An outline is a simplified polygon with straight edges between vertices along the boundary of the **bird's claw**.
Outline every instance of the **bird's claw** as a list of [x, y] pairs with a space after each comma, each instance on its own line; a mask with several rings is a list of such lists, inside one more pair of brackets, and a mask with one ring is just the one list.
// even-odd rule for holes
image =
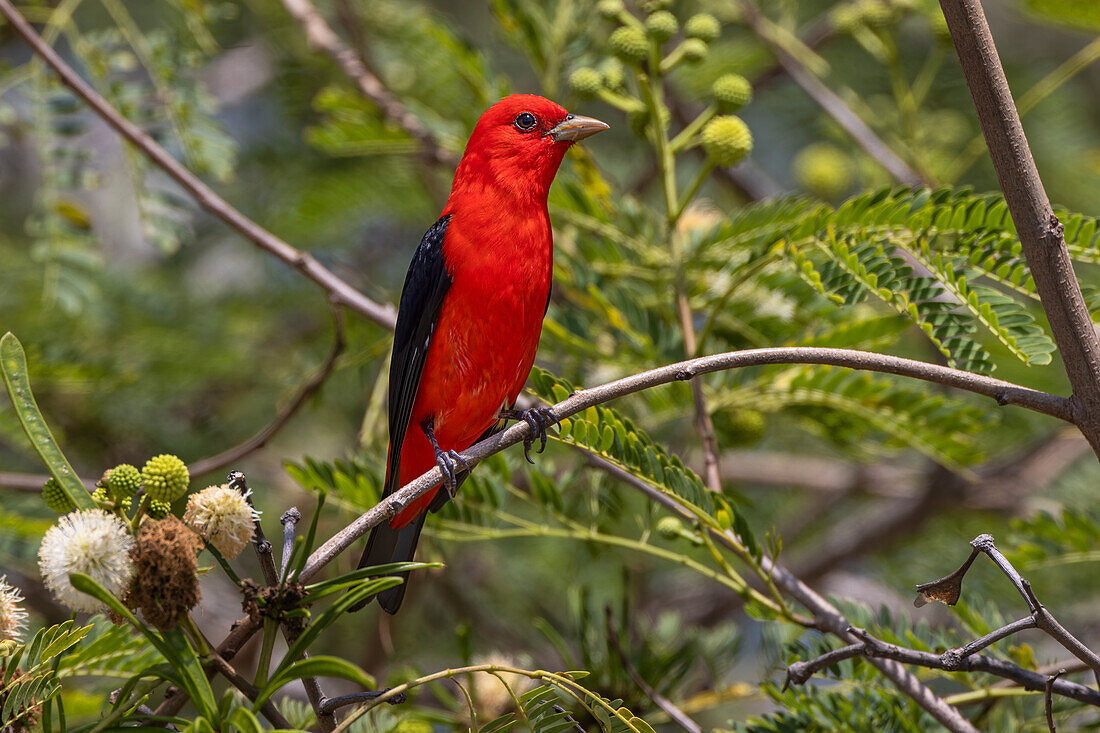
[[457, 477], [459, 472], [469, 472], [470, 468], [465, 459], [457, 452], [453, 450], [445, 451], [437, 448], [435, 453], [436, 462], [444, 477], [444, 486], [453, 500], [457, 490]]
[[548, 430], [552, 425], [560, 424], [560, 420], [554, 416], [549, 407], [536, 407], [525, 410], [521, 413], [521, 418], [531, 429], [530, 433], [523, 441], [525, 458], [529, 463], [534, 464], [529, 454], [531, 447], [537, 438], [540, 442], [540, 446], [536, 452], [540, 454], [545, 450], [548, 438]]

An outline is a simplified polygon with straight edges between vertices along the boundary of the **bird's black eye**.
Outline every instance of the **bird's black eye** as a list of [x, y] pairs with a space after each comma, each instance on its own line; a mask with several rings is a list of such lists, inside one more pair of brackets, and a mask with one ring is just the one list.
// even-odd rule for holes
[[525, 132], [532, 130], [538, 122], [536, 118], [531, 112], [523, 112], [515, 117], [513, 124], [519, 130]]

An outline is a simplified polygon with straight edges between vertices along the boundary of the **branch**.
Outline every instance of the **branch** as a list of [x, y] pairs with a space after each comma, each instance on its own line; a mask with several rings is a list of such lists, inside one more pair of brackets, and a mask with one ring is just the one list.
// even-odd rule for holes
[[329, 355], [319, 371], [305, 383], [301, 387], [291, 403], [278, 414], [274, 421], [246, 441], [216, 455], [196, 461], [188, 466], [191, 476], [198, 476], [215, 471], [238, 461], [251, 453], [264, 447], [275, 434], [279, 432], [302, 406], [324, 383], [332, 373], [339, 358], [346, 346], [343, 313], [334, 306], [333, 313], [335, 328], [334, 343]]
[[1063, 227], [1054, 215], [1033, 159], [981, 5], [980, 0], [940, 0], [941, 5], [977, 112], [992, 160], [1030, 270], [1073, 389], [1072, 406], [1080, 415], [1076, 423], [1100, 457], [1100, 343], [1082, 296], [1063, 236]]
[[377, 324], [392, 329], [396, 318], [394, 307], [371, 300], [334, 274], [311, 255], [295, 248], [246, 217], [173, 157], [151, 137], [117, 111], [70, 67], [35, 31], [9, 0], [0, 0], [0, 13], [35, 52], [56, 72], [60, 79], [102, 119], [163, 170], [186, 191], [208, 212], [223, 221], [259, 248], [275, 256], [324, 289], [334, 303], [350, 308]]
[[[852, 350], [809, 347], [778, 347], [731, 352], [688, 360], [644, 372], [589, 389], [578, 391], [552, 407], [553, 416], [560, 420], [596, 405], [640, 391], [673, 382], [690, 380], [697, 375], [744, 367], [794, 363], [827, 365], [895, 374], [946, 385], [990, 397], [1002, 405], [1012, 404], [1071, 421], [1069, 401], [1065, 398], [1012, 384], [1005, 381], [933, 364], [888, 355]], [[327, 541], [311, 555], [301, 576], [304, 583], [372, 527], [393, 516], [422, 494], [441, 483], [442, 476], [437, 466], [411, 482], [363, 514]], [[471, 466], [491, 455], [523, 440], [531, 430], [526, 423], [521, 422], [476, 444], [462, 454], [462, 458]]]
[[961, 660], [957, 667], [947, 665], [940, 655], [901, 647], [880, 640], [861, 629], [849, 626], [848, 631], [857, 639], [856, 643], [827, 653], [812, 660], [792, 664], [788, 670], [788, 683], [793, 684], [802, 684], [818, 671], [845, 659], [861, 656], [869, 658], [872, 662], [886, 660], [927, 668], [947, 671], [982, 672], [1013, 680], [1026, 689], [1038, 692], [1045, 692], [1049, 683], [1054, 693], [1088, 704], [1100, 706], [1100, 692], [1087, 686], [1065, 680], [1057, 679], [1050, 683], [1050, 676], [1028, 670], [1006, 661], [976, 654]]
[[754, 4], [746, 0], [742, 0], [739, 4], [745, 20], [762, 42], [769, 48], [792, 79], [828, 114], [877, 162], [896, 180], [907, 185], [918, 185], [929, 183], [906, 163], [838, 96], [823, 83], [816, 75], [775, 40], [765, 25], [766, 21]]
[[[858, 641], [847, 631], [848, 623], [838, 609], [811, 589], [784, 567], [765, 554], [761, 558], [761, 565], [777, 586], [814, 614], [813, 624], [822, 631], [835, 635], [847, 642]], [[888, 660], [873, 659], [869, 661], [902, 692], [910, 697], [953, 733], [977, 733], [976, 729], [953, 707], [937, 696], [901, 665]], [[696, 518], [693, 512], [685, 507], [675, 498], [662, 492], [645, 481], [625, 471], [598, 456], [593, 456], [592, 461], [601, 468], [685, 520], [694, 522]], [[723, 533], [707, 527], [710, 536], [725, 547], [736, 550], [738, 541], [728, 530]]]
[[[257, 699], [258, 690], [242, 676], [219, 654], [213, 653], [212, 659], [217, 670], [231, 682], [245, 697], [253, 702]], [[291, 725], [275, 706], [270, 699], [260, 708], [264, 715], [276, 728], [291, 729]]]
[[423, 156], [428, 162], [454, 167], [458, 161], [457, 156], [441, 147], [435, 137], [411, 111], [388, 91], [379, 79], [370, 72], [358, 55], [341, 40], [309, 0], [282, 0], [285, 9], [303, 28], [310, 47], [327, 53], [356, 85], [362, 94], [375, 103], [383, 113], [421, 143]]

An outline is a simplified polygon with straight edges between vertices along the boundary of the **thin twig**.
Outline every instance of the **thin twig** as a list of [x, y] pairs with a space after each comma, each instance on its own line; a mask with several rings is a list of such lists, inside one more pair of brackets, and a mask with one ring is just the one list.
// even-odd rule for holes
[[[358, 703], [370, 701], [389, 694], [392, 687], [383, 690], [359, 692], [325, 699], [322, 703], [321, 710], [330, 715], [339, 708]], [[386, 702], [391, 705], [401, 704], [407, 701], [407, 694], [403, 692], [386, 699]]]
[[741, 0], [739, 6], [747, 23], [758, 37], [772, 52], [791, 78], [878, 163], [893, 177], [900, 182], [909, 185], [927, 184], [924, 178], [905, 162], [838, 96], [798, 59], [777, 43], [764, 25], [764, 18], [754, 4], [748, 0]]
[[975, 106], [997, 175], [1022, 246], [1025, 257], [1073, 389], [1073, 404], [1080, 415], [1075, 422], [1100, 457], [1100, 343], [1080, 289], [1064, 239], [1063, 227], [1054, 215], [1027, 142], [980, 0], [939, 0]]
[[333, 372], [337, 362], [346, 347], [344, 319], [343, 312], [337, 307], [333, 307], [334, 327], [334, 340], [332, 348], [326, 360], [317, 373], [304, 383], [299, 389], [293, 400], [282, 410], [272, 422], [246, 441], [218, 454], [194, 462], [188, 466], [191, 476], [198, 476], [218, 470], [226, 466], [236, 463], [249, 454], [264, 447], [289, 421], [314, 393], [318, 391]]
[[[255, 702], [258, 695], [258, 690], [232, 667], [221, 655], [214, 653], [211, 657], [218, 671], [250, 700]], [[276, 728], [287, 729], [293, 728], [290, 724], [274, 705], [273, 701], [269, 699], [261, 707], [261, 712]]]
[[430, 162], [452, 167], [458, 163], [457, 155], [441, 147], [433, 134], [410, 110], [388, 91], [381, 81], [370, 71], [356, 53], [341, 40], [309, 0], [282, 0], [284, 7], [302, 27], [311, 48], [322, 51], [331, 57], [341, 69], [356, 85], [363, 95], [378, 105], [384, 114], [422, 144], [422, 156]]
[[280, 561], [281, 566], [279, 577], [286, 581], [290, 557], [293, 551], [296, 537], [296, 527], [301, 518], [301, 514], [296, 507], [290, 507], [280, 518], [284, 534], [282, 551]]
[[259, 248], [275, 256], [324, 289], [335, 302], [359, 313], [371, 321], [392, 329], [396, 318], [396, 310], [390, 305], [382, 305], [368, 298], [330, 271], [310, 254], [297, 249], [252, 221], [215, 192], [156, 142], [153, 138], [123, 116], [74, 71], [49, 44], [45, 42], [9, 0], [0, 0], [0, 13], [26, 42], [57, 74], [64, 85], [68, 87], [108, 124], [163, 170], [196, 200], [205, 210], [226, 223]]
[[670, 719], [689, 733], [702, 733], [702, 727], [667, 698], [652, 688], [631, 663], [622, 646], [619, 635], [612, 616], [611, 609], [608, 605], [605, 610], [606, 628], [609, 640], [622, 666], [646, 696], [658, 707], [668, 715]]
[[1061, 669], [1047, 678], [1044, 694], [1045, 700], [1045, 713], [1050, 733], [1056, 733], [1056, 726], [1053, 717], [1053, 688], [1055, 683], [1060, 675], [1065, 674], [1065, 670]]
[[[272, 553], [272, 545], [266, 538], [263, 530], [260, 516], [257, 512], [254, 521], [254, 528], [252, 541], [267, 586], [275, 586], [280, 582], [274, 564]], [[247, 485], [247, 480], [244, 473], [240, 471], [233, 471], [228, 474], [228, 485], [243, 495], [250, 505], [254, 507], [253, 501]]]

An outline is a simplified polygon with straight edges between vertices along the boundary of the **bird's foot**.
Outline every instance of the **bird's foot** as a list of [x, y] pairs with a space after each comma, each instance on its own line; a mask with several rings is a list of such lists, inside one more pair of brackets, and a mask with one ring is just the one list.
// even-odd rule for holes
[[560, 424], [560, 420], [556, 418], [549, 407], [534, 407], [514, 414], [514, 419], [521, 419], [530, 426], [532, 432], [523, 440], [525, 459], [530, 463], [534, 463], [529, 454], [535, 440], [539, 440], [540, 444], [536, 452], [541, 454], [546, 448], [548, 437], [548, 430], [552, 425]]
[[444, 485], [449, 495], [453, 499], [457, 491], [458, 475], [463, 472], [469, 472], [470, 468], [466, 461], [457, 451], [451, 450], [444, 451], [436, 446], [435, 453], [436, 462], [444, 477]]

